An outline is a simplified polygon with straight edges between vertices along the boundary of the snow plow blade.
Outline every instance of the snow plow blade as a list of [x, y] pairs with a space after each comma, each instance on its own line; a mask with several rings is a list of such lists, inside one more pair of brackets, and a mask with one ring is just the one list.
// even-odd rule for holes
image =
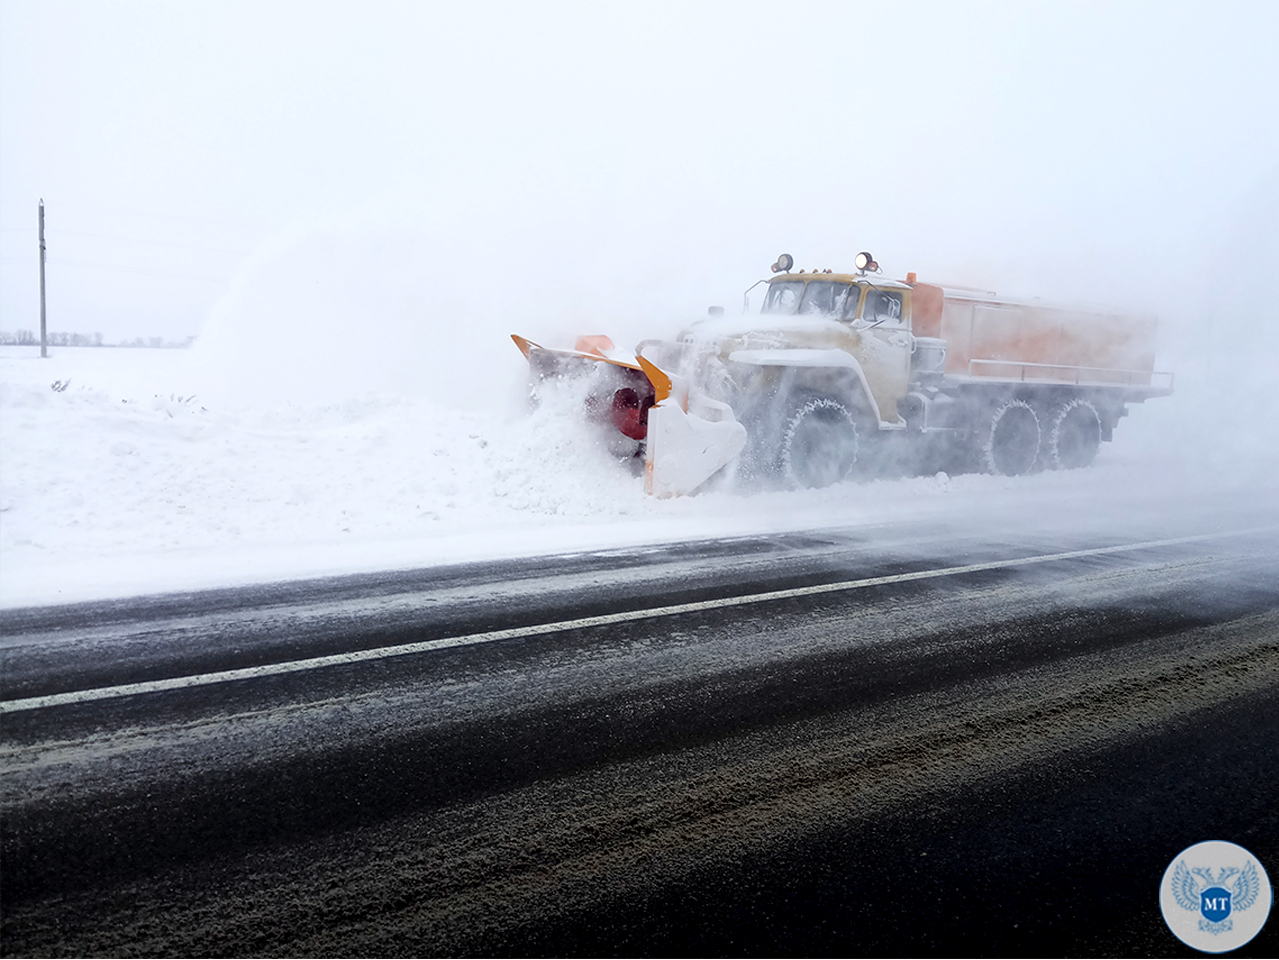
[[645, 491], [660, 498], [690, 494], [738, 455], [746, 443], [746, 429], [735, 420], [727, 405], [713, 401], [705, 401], [721, 409], [718, 414], [724, 418], [714, 420], [686, 412], [670, 398], [650, 409], [645, 468]]
[[648, 430], [645, 467], [645, 491], [660, 498], [690, 494], [736, 457], [744, 447], [747, 439], [745, 428], [735, 420], [731, 409], [727, 404], [689, 392], [687, 384], [668, 375], [642, 356], [636, 359], [653, 386], [657, 402], [648, 412]]
[[653, 389], [638, 363], [613, 356], [606, 356], [604, 350], [616, 352], [610, 339], [602, 336], [579, 337], [576, 350], [549, 349], [513, 333], [512, 339], [528, 361], [532, 382], [532, 397], [537, 398], [537, 383], [586, 375], [590, 378], [590, 391], [586, 397], [585, 418], [607, 429], [610, 425], [631, 442], [642, 442], [646, 434], [648, 409], [653, 403]]
[[[613, 350], [613, 342], [607, 336], [579, 336], [577, 342], [578, 350], [554, 350], [536, 343], [526, 337], [513, 333], [510, 337], [528, 362], [536, 365], [538, 355], [543, 354], [550, 358], [574, 360], [601, 360], [614, 366], [637, 370], [638, 364], [604, 356], [604, 350]], [[535, 368], [535, 372], [543, 376], [547, 375]]]
[[599, 383], [604, 392], [588, 401], [588, 418], [605, 424], [610, 420], [619, 433], [643, 444], [645, 492], [662, 498], [690, 494], [733, 460], [746, 445], [746, 432], [728, 405], [690, 391], [687, 381], [667, 374], [642, 356], [631, 362], [605, 353], [614, 351], [612, 341], [602, 336], [580, 337], [573, 351], [548, 349], [517, 335], [511, 337], [529, 362], [532, 374], [539, 379], [551, 379], [580, 369], [583, 362], [598, 362], [612, 366], [616, 372]]

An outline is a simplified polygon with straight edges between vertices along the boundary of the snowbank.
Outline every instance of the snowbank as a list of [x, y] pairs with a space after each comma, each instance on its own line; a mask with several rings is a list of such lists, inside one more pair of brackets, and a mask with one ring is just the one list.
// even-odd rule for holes
[[1064, 524], [1101, 524], [1145, 510], [1155, 517], [1174, 485], [1181, 496], [1220, 490], [1220, 477], [1184, 473], [1174, 451], [1163, 458], [1146, 429], [1171, 412], [1150, 404], [1135, 411], [1128, 451], [1107, 445], [1093, 470], [1010, 479], [984, 476], [934, 477], [840, 485], [821, 491], [743, 493], [728, 489], [666, 502], [644, 496], [641, 483], [576, 416], [579, 399], [568, 390], [531, 412], [521, 404], [490, 410], [463, 409], [428, 397], [373, 393], [335, 403], [278, 402], [254, 407], [215, 404], [190, 389], [202, 377], [198, 357], [186, 350], [60, 348], [43, 361], [31, 349], [7, 348], [0, 358], [0, 604], [10, 606], [502, 557], [597, 549], [698, 537], [725, 537], [771, 531], [859, 525], [904, 518], [982, 517], [1011, 531], [1050, 515]]

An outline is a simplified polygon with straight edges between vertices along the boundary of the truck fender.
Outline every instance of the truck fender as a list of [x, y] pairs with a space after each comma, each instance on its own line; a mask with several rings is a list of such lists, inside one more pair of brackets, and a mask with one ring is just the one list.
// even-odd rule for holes
[[728, 356], [730, 362], [748, 366], [793, 368], [798, 369], [834, 369], [851, 374], [860, 386], [863, 401], [881, 429], [899, 429], [899, 424], [884, 422], [861, 365], [855, 357], [845, 351], [833, 349], [751, 349], [734, 351]]

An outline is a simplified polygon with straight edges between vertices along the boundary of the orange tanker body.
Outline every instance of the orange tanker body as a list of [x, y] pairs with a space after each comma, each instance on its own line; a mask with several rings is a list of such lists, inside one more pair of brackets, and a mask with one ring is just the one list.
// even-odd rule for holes
[[1108, 384], [1150, 385], [1154, 369], [1157, 322], [1154, 317], [1123, 315], [1107, 311], [1001, 298], [993, 294], [912, 282], [912, 332], [916, 338], [938, 338], [946, 343], [945, 373], [953, 376], [1000, 377], [1030, 381], [1071, 383], [1086, 381]]

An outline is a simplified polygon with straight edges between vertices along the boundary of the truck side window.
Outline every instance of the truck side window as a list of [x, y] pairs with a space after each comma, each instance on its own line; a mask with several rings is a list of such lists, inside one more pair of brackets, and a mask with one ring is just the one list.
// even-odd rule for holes
[[862, 318], [871, 322], [896, 323], [901, 321], [902, 313], [902, 293], [879, 290], [870, 290], [867, 294]]

